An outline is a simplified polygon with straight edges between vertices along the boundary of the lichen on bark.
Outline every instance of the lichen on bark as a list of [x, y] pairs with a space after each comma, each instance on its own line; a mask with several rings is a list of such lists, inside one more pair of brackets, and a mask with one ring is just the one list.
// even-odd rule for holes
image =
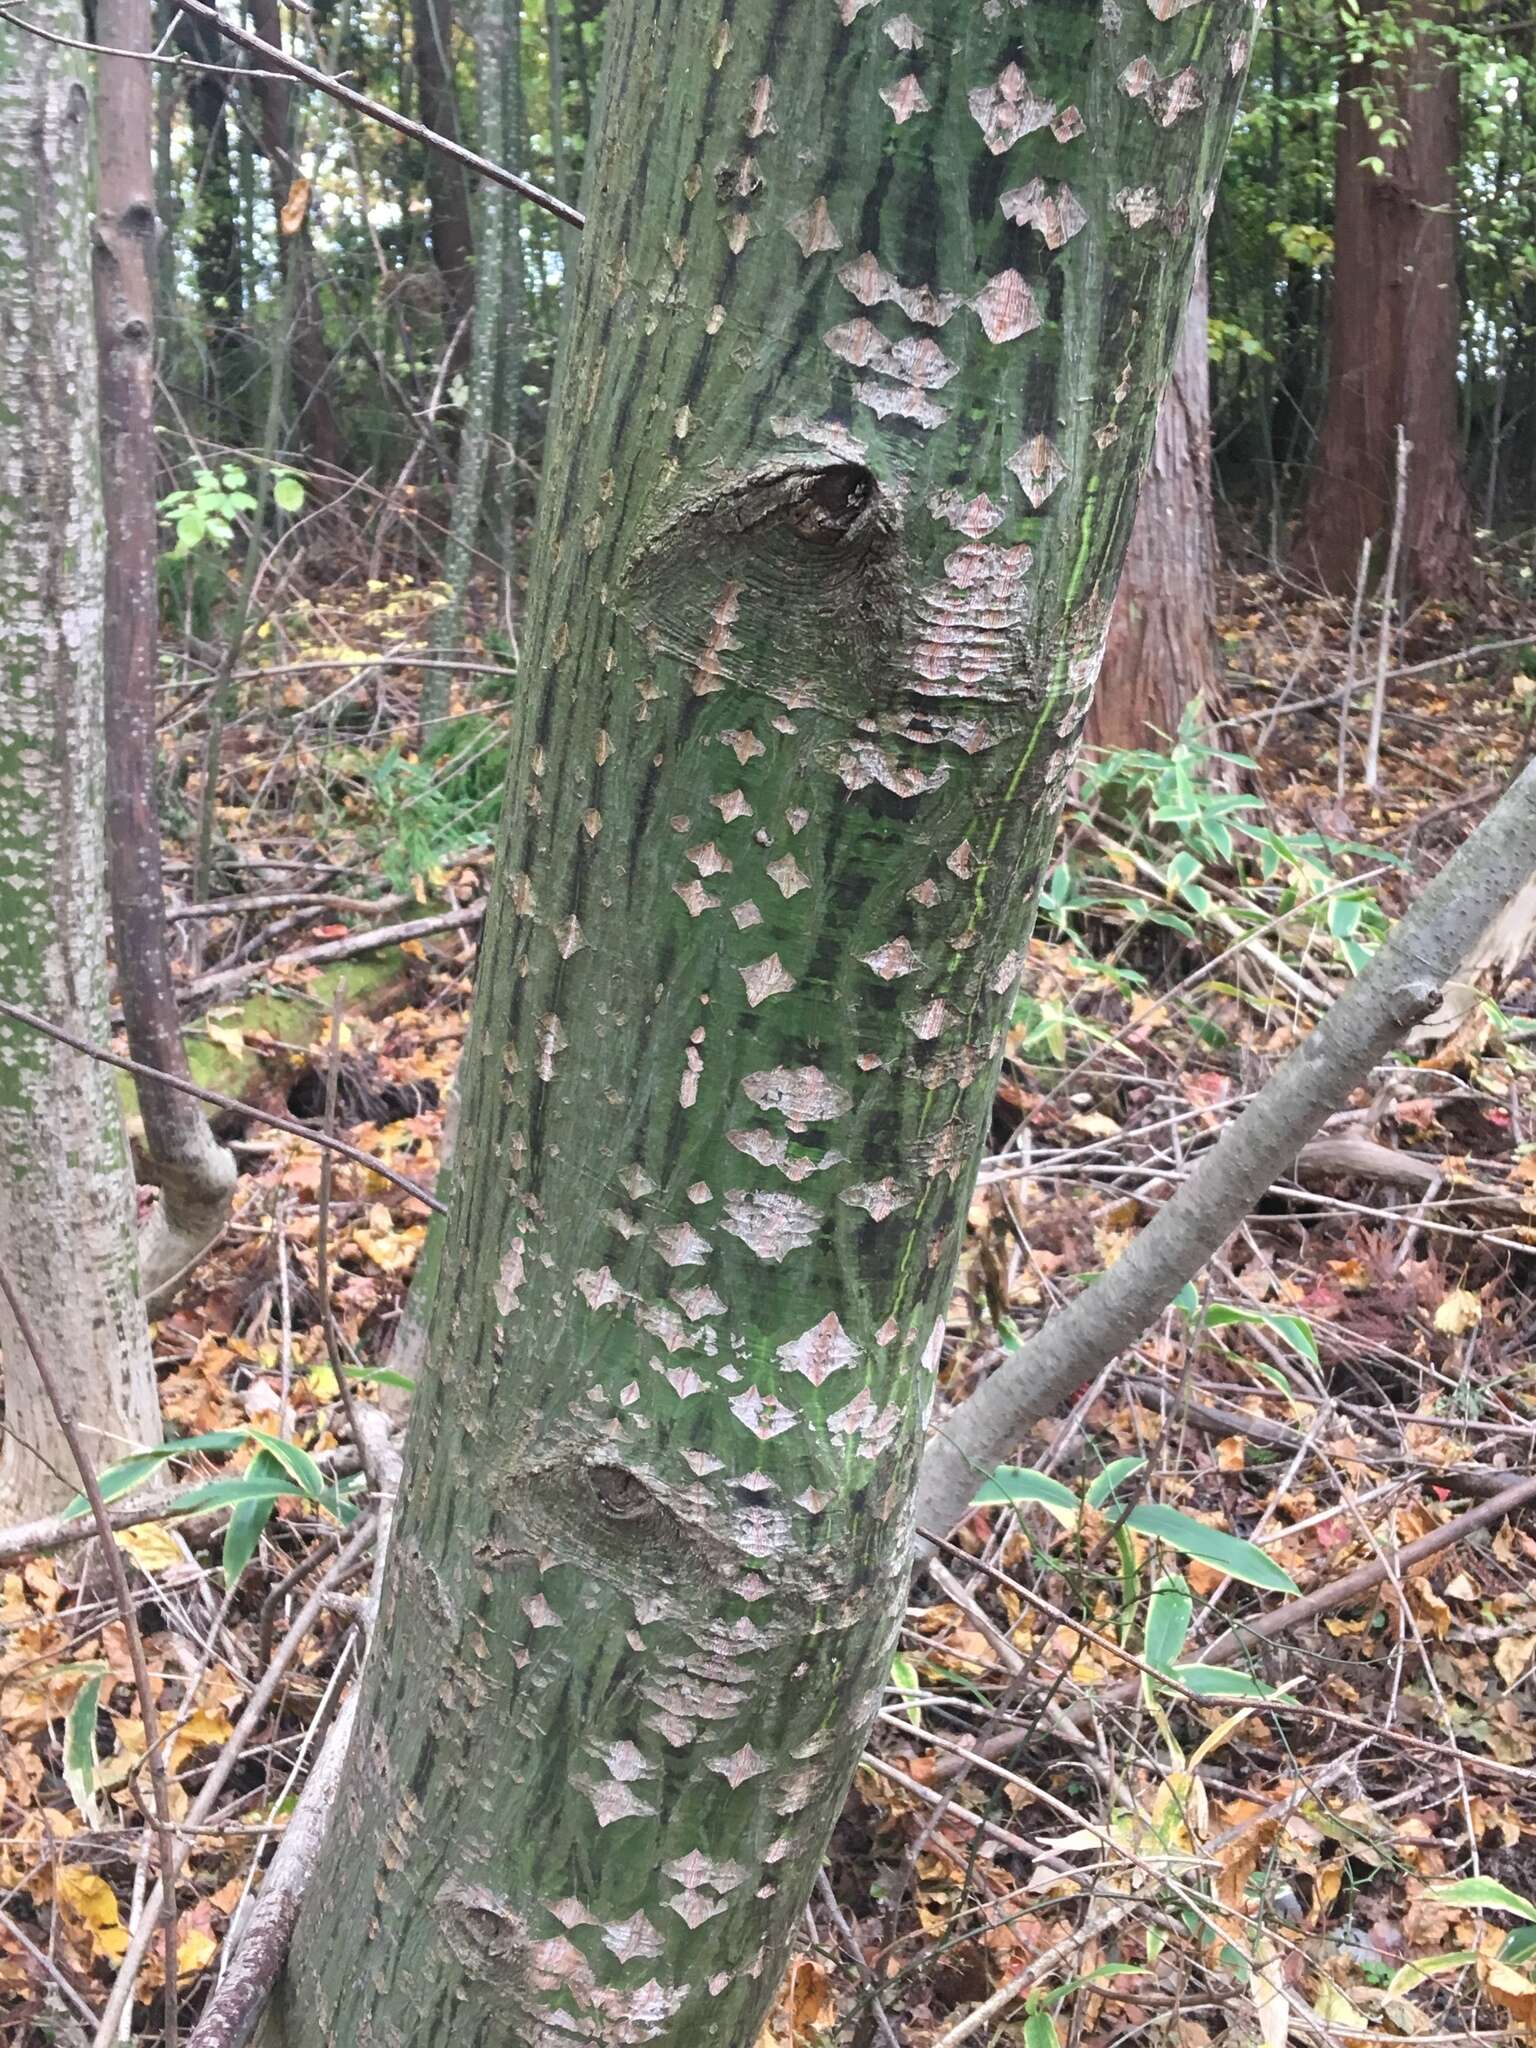
[[1135, 492], [1246, 54], [1248, 0], [1093, 11], [1067, 1], [623, 0], [616, 9], [549, 461], [498, 870], [465, 1066], [456, 1187], [378, 1639], [321, 1883], [328, 1910], [302, 1929], [279, 2009], [288, 2043], [750, 2043], [887, 1674], [909, 1543], [909, 1503], [968, 1193], [1023, 959], [1034, 894], [1094, 676]]

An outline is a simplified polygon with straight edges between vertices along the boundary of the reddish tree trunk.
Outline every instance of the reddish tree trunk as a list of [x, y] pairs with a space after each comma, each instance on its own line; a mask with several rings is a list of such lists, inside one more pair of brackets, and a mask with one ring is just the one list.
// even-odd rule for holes
[[1085, 730], [1086, 745], [1102, 749], [1164, 748], [1177, 730], [1186, 706], [1210, 701], [1216, 681], [1212, 635], [1215, 550], [1211, 503], [1207, 272], [1202, 258], [1184, 319], [1173, 376], [1160, 409], [1151, 466], [1143, 483], [1099, 683]]
[[[1396, 432], [1400, 423], [1412, 447], [1403, 538], [1404, 580], [1409, 594], [1453, 595], [1474, 581], [1472, 514], [1459, 460], [1456, 390], [1460, 311], [1456, 266], [1455, 168], [1458, 151], [1458, 77], [1432, 27], [1383, 72], [1364, 64], [1347, 67], [1341, 79], [1337, 140], [1335, 257], [1330, 318], [1328, 393], [1314, 472], [1295, 548], [1298, 565], [1335, 593], [1353, 589], [1363, 540], [1386, 536], [1392, 519]], [[1367, 88], [1399, 139], [1389, 147], [1369, 127], [1360, 89]]]

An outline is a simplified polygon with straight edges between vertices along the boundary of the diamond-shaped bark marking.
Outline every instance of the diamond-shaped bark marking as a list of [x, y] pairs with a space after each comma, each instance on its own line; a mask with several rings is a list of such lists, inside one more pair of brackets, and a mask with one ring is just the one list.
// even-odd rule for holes
[[877, 4], [877, 0], [837, 0], [839, 17], [844, 26], [849, 26], [861, 11], [872, 5]]
[[868, 320], [859, 318], [829, 330], [824, 339], [825, 345], [836, 355], [858, 368], [873, 363], [884, 363], [888, 347], [878, 329]]
[[708, 841], [687, 849], [685, 857], [695, 868], [700, 876], [706, 878], [716, 874], [732, 872], [732, 862], [721, 851], [715, 842]]
[[883, 1221], [898, 1209], [909, 1205], [912, 1197], [902, 1192], [894, 1176], [885, 1176], [881, 1180], [857, 1184], [844, 1189], [838, 1198], [847, 1205], [864, 1209], [875, 1223]]
[[703, 1264], [711, 1249], [710, 1243], [688, 1223], [684, 1222], [655, 1231], [652, 1240], [664, 1260], [673, 1268]]
[[680, 1366], [669, 1369], [662, 1375], [680, 1399], [685, 1400], [705, 1390], [706, 1384], [692, 1367]]
[[728, 1306], [712, 1287], [702, 1284], [697, 1286], [671, 1289], [671, 1299], [679, 1305], [690, 1321], [696, 1322], [708, 1317], [724, 1314]]
[[900, 978], [919, 970], [922, 964], [905, 936], [898, 936], [860, 958], [880, 979], [888, 981]]
[[1059, 143], [1066, 144], [1086, 132], [1086, 125], [1076, 105], [1069, 105], [1052, 124], [1052, 134]]
[[993, 154], [1002, 154], [1023, 136], [1051, 123], [1057, 112], [1055, 104], [1040, 99], [1030, 87], [1024, 73], [1015, 63], [1009, 63], [993, 83], [973, 90], [968, 95], [969, 109], [981, 129], [988, 148]]
[[1118, 89], [1128, 97], [1137, 98], [1144, 96], [1159, 80], [1155, 65], [1147, 55], [1143, 54], [1125, 66], [1117, 80]]
[[1006, 994], [1019, 978], [1023, 964], [1023, 955], [1017, 950], [1010, 950], [998, 963], [990, 978], [990, 987], [995, 994]]
[[811, 879], [800, 866], [793, 854], [787, 854], [767, 864], [766, 872], [786, 899], [791, 898], [800, 891], [811, 886]]
[[688, 1983], [664, 1986], [654, 1978], [632, 1991], [603, 1987], [592, 1993], [591, 2003], [612, 2025], [598, 2030], [602, 2039], [615, 2044], [615, 2048], [637, 2048], [655, 2040], [686, 1999], [692, 1987]]
[[835, 251], [843, 246], [842, 238], [830, 218], [825, 197], [819, 194], [807, 208], [789, 219], [785, 224], [787, 230], [796, 241], [804, 257], [808, 258], [817, 253]]
[[809, 822], [810, 814], [804, 807], [792, 806], [785, 811], [785, 818], [793, 835], [797, 836]]
[[708, 1760], [707, 1768], [724, 1778], [734, 1789], [769, 1769], [768, 1761], [757, 1753], [749, 1744], [744, 1744], [739, 1750], [728, 1756]]
[[[1165, 22], [1191, 6], [1197, 4], [1197, 0], [1147, 0], [1149, 10], [1158, 21]], [[868, 4], [868, 0], [863, 0], [863, 4]]]
[[712, 1918], [726, 1910], [724, 1902], [696, 1890], [685, 1890], [667, 1902], [670, 1909], [686, 1922], [690, 1928], [695, 1930]]
[[937, 1373], [941, 1359], [945, 1332], [945, 1320], [941, 1314], [935, 1321], [921, 1357], [921, 1365], [928, 1373]]
[[535, 1629], [564, 1627], [562, 1618], [541, 1593], [535, 1593], [522, 1601], [521, 1608], [531, 1627]]
[[594, 1917], [579, 1900], [570, 1896], [549, 1905], [548, 1912], [569, 1930], [579, 1926], [596, 1924]]
[[1044, 178], [1036, 177], [1023, 186], [1007, 191], [999, 199], [1000, 210], [1013, 224], [1036, 228], [1050, 249], [1060, 248], [1087, 225], [1089, 216], [1066, 181], [1059, 183], [1054, 193], [1049, 192]]
[[764, 1394], [754, 1387], [730, 1398], [729, 1407], [739, 1420], [761, 1440], [768, 1441], [796, 1426], [798, 1418], [775, 1394]]
[[1051, 496], [1068, 474], [1068, 468], [1052, 440], [1042, 433], [1036, 435], [1006, 461], [1006, 465], [1018, 479], [1032, 508], [1037, 509]]
[[723, 1469], [723, 1461], [708, 1452], [689, 1450], [682, 1453], [684, 1460], [699, 1477], [707, 1477]]
[[592, 1310], [596, 1310], [615, 1305], [624, 1299], [624, 1291], [614, 1279], [608, 1265], [595, 1269], [582, 1269], [575, 1274], [575, 1284]]
[[834, 1497], [832, 1493], [812, 1488], [807, 1488], [795, 1497], [795, 1504], [800, 1506], [813, 1515], [821, 1513]]
[[997, 274], [971, 302], [989, 339], [997, 345], [1018, 337], [1040, 326], [1042, 317], [1033, 293], [1019, 272], [1010, 269]]
[[898, 125], [904, 124], [909, 118], [931, 111], [931, 105], [916, 74], [911, 72], [894, 84], [880, 88], [880, 97], [891, 110]]
[[925, 38], [922, 30], [909, 15], [903, 13], [889, 19], [883, 25], [883, 32], [898, 50], [909, 52], [920, 49], [924, 46]]
[[796, 978], [785, 969], [776, 951], [759, 962], [737, 970], [743, 981], [749, 1006], [754, 1009], [771, 998], [792, 991], [797, 985]]
[[861, 1356], [860, 1348], [850, 1339], [835, 1312], [830, 1312], [796, 1339], [776, 1347], [776, 1355], [788, 1369], [802, 1374], [814, 1385], [819, 1386], [835, 1372], [853, 1365]]
[[945, 859], [945, 866], [960, 880], [969, 880], [976, 872], [977, 862], [974, 850], [968, 838], [962, 840]]
[[603, 1944], [623, 1963], [638, 1958], [651, 1958], [661, 1954], [665, 1946], [664, 1940], [642, 1911], [637, 1911], [629, 1920], [605, 1925], [602, 1937]]
[[902, 336], [890, 345], [887, 362], [876, 363], [876, 367], [921, 390], [944, 388], [958, 372], [958, 367], [930, 337]]
[[715, 908], [720, 907], [722, 899], [710, 893], [701, 881], [694, 879], [685, 884], [673, 884], [674, 890], [689, 912], [690, 916], [696, 918]]
[[538, 1029], [538, 1051], [537, 1072], [540, 1079], [547, 1083], [553, 1080], [555, 1059], [560, 1052], [568, 1048], [569, 1041], [558, 1015], [551, 1013], [541, 1018]]
[[635, 1319], [639, 1326], [660, 1341], [669, 1355], [695, 1348], [693, 1338], [678, 1314], [665, 1304], [639, 1303], [634, 1310]]
[[762, 923], [762, 915], [756, 904], [749, 900], [732, 907], [731, 916], [738, 929], [744, 930], [750, 929]]
[[936, 905], [940, 899], [938, 887], [931, 878], [926, 878], [907, 892], [908, 899], [921, 907], [930, 908]]
[[830, 1435], [838, 1437], [858, 1436], [876, 1416], [877, 1405], [868, 1388], [861, 1388], [858, 1394], [844, 1407], [828, 1418], [827, 1429]]
[[770, 76], [761, 76], [753, 81], [749, 96], [746, 130], [749, 139], [777, 133], [777, 124], [772, 114], [773, 86]]
[[563, 959], [569, 959], [587, 944], [579, 920], [572, 914], [555, 931], [557, 949]]
[[742, 766], [748, 765], [751, 760], [760, 756], [766, 751], [763, 743], [753, 731], [744, 728], [721, 733], [719, 737], [722, 744], [729, 745]]
[[854, 398], [881, 418], [898, 417], [907, 419], [927, 431], [945, 424], [949, 417], [949, 408], [913, 387], [884, 385], [862, 379], [854, 386]]
[[789, 1518], [784, 1512], [763, 1505], [755, 1505], [735, 1511], [729, 1518], [736, 1543], [748, 1555], [759, 1558], [766, 1558], [782, 1554], [788, 1547], [790, 1531]]
[[610, 1776], [622, 1782], [631, 1782], [656, 1773], [643, 1752], [629, 1740], [622, 1740], [605, 1747], [600, 1754]]
[[752, 809], [743, 791], [738, 789], [712, 796], [709, 801], [719, 812], [724, 822], [729, 823], [740, 817], [752, 815]]
[[759, 1108], [782, 1114], [791, 1130], [803, 1130], [809, 1125], [830, 1122], [842, 1116], [853, 1106], [851, 1092], [815, 1066], [780, 1067], [747, 1075], [741, 1083], [743, 1093]]
[[928, 501], [928, 510], [934, 518], [973, 539], [980, 539], [996, 529], [1007, 516], [1006, 506], [997, 504], [984, 491], [968, 499], [962, 491], [952, 489], [933, 494]]
[[1115, 194], [1111, 204], [1127, 221], [1133, 231], [1138, 231], [1159, 217], [1162, 206], [1161, 198], [1155, 187], [1140, 186], [1135, 188], [1124, 188]]

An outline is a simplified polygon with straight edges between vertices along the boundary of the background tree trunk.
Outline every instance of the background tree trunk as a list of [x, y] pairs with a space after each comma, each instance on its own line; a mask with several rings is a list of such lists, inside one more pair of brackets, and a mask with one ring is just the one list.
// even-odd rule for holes
[[1207, 705], [1215, 698], [1216, 674], [1212, 621], [1216, 606], [1214, 574], [1216, 555], [1211, 498], [1207, 273], [1200, 261], [1181, 332], [1171, 380], [1159, 413], [1151, 464], [1141, 488], [1132, 535], [1122, 571], [1104, 661], [1085, 732], [1088, 748], [1166, 750], [1187, 707]]
[[[448, 297], [444, 331], [451, 335], [469, 308], [475, 282], [474, 245], [469, 184], [463, 168], [430, 149], [425, 154], [425, 179], [428, 198], [430, 248]], [[420, 120], [433, 131], [459, 141], [462, 129], [454, 67], [454, 12], [452, 0], [412, 0], [413, 50]]]
[[[90, 271], [91, 115], [85, 58], [9, 24], [0, 24], [0, 617], [5, 623], [0, 666], [0, 982], [7, 997], [99, 1043], [107, 1039], [102, 730], [102, 538]], [[132, 1189], [117, 1095], [106, 1069], [14, 1023], [0, 1022], [0, 1256], [36, 1324], [75, 1421], [103, 1462], [160, 1437], [155, 1381], [139, 1298]], [[18, 1335], [0, 1310], [6, 1401], [4, 1450], [0, 1450], [0, 1519], [43, 1514], [76, 1489], [72, 1459]], [[45, 0], [29, 19], [61, 36], [82, 36], [80, 11], [65, 0]]]
[[[1327, 401], [1314, 470], [1293, 550], [1299, 566], [1336, 594], [1354, 590], [1362, 541], [1379, 538], [1384, 550], [1392, 516], [1397, 428], [1402, 425], [1412, 446], [1403, 541], [1403, 572], [1406, 594], [1444, 599], [1465, 591], [1475, 578], [1472, 514], [1461, 467], [1456, 394], [1461, 305], [1457, 272], [1458, 75], [1429, 13], [1409, 54], [1394, 54], [1382, 71], [1367, 63], [1348, 66], [1341, 77], [1336, 142], [1336, 217], [1329, 320]], [[1390, 145], [1371, 131], [1359, 95], [1365, 89], [1402, 140]], [[1376, 156], [1386, 168], [1365, 167]]]
[[931, 0], [922, 22], [823, 0], [630, 0], [616, 9], [540, 524], [493, 908], [482, 949], [449, 1227], [379, 1626], [337, 1814], [278, 2009], [288, 2044], [750, 2044], [888, 1675], [910, 1544], [909, 1503], [971, 1182], [995, 1084], [1036, 890], [1102, 647], [1118, 567], [1247, 50], [1248, 0], [1124, 22], [1052, 0], [989, 21], [972, 0]]
[[[189, 1079], [167, 949], [154, 747], [158, 620], [154, 380], [155, 210], [153, 160], [153, 78], [147, 62], [103, 54], [98, 58], [97, 141], [99, 212], [93, 249], [106, 543], [104, 643], [108, 872], [119, 989], [132, 1056], [146, 1064]], [[153, 1313], [223, 1228], [236, 1178], [233, 1156], [217, 1144], [199, 1104], [152, 1081], [138, 1082], [145, 1145], [162, 1193], [140, 1236], [144, 1289]], [[147, 50], [151, 47], [151, 0], [97, 0], [96, 32], [106, 49]]]

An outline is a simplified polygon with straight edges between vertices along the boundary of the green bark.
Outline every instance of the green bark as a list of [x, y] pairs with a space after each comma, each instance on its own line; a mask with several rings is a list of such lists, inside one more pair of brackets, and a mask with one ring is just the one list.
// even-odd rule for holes
[[[9, 23], [0, 26], [0, 994], [100, 1043], [108, 1036], [102, 715], [103, 543], [91, 274], [91, 115], [85, 58]], [[117, 1095], [104, 1068], [12, 1022], [0, 1023], [0, 1254], [40, 1333], [66, 1405], [101, 1462], [159, 1438], [155, 1382], [138, 1288], [133, 1197]], [[0, 1520], [37, 1515], [58, 1507], [77, 1485], [68, 1445], [9, 1315], [0, 1311], [6, 1406], [0, 1465]], [[56, 36], [82, 36], [79, 7], [45, 0], [29, 19]]]
[[1099, 657], [1117, 566], [1245, 56], [1248, 0], [1098, 13], [1070, 0], [926, 0], [920, 21], [882, 0], [621, 0], [614, 15], [535, 563], [495, 903], [482, 954], [450, 1223], [383, 1610], [337, 1820], [282, 1998], [288, 2044], [751, 2044], [884, 1683], [903, 1594], [913, 1481], [959, 1240], [1040, 874]]

